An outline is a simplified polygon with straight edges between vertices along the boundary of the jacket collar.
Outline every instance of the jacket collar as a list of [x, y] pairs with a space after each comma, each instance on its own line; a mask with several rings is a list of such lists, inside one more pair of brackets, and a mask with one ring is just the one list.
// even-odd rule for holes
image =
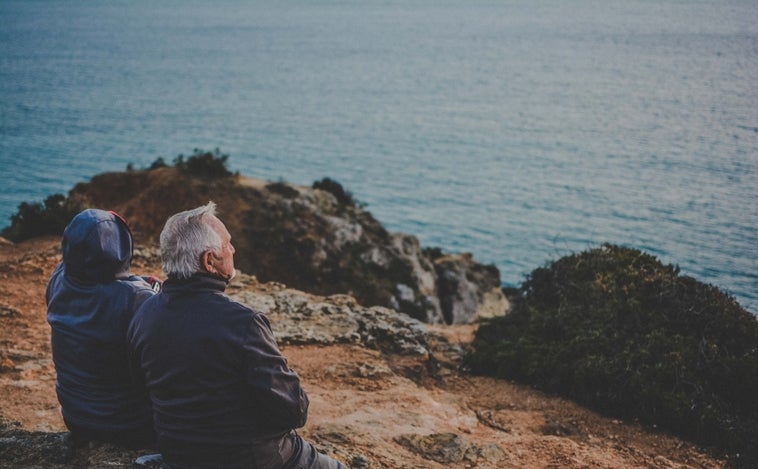
[[162, 290], [168, 294], [195, 291], [215, 291], [224, 292], [228, 282], [219, 277], [203, 273], [197, 273], [190, 277], [185, 279], [170, 277], [164, 282]]

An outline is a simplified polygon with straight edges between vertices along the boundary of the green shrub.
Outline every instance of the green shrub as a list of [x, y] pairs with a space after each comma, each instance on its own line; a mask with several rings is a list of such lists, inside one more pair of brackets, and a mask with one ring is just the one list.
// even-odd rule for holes
[[326, 177], [319, 181], [315, 181], [312, 186], [313, 189], [323, 190], [330, 193], [336, 197], [339, 204], [350, 206], [355, 206], [356, 204], [351, 193], [345, 190], [340, 183], [330, 178]]
[[148, 170], [153, 170], [166, 167], [168, 166], [165, 161], [163, 157], [158, 157], [157, 159], [153, 161], [153, 163], [149, 166]]
[[13, 241], [17, 242], [43, 235], [58, 235], [62, 234], [67, 224], [83, 207], [68, 200], [61, 194], [55, 194], [47, 197], [43, 203], [32, 203], [22, 202], [18, 207], [17, 213], [11, 216], [11, 225], [3, 229], [1, 235]]
[[285, 198], [290, 199], [297, 197], [299, 194], [299, 192], [288, 184], [282, 181], [273, 182], [266, 185], [267, 190], [280, 195]]
[[680, 274], [677, 267], [663, 265], [654, 257], [638, 250], [605, 244], [600, 248], [569, 256], [533, 271], [519, 289], [510, 314], [484, 323], [477, 332], [473, 349], [466, 362], [472, 372], [512, 379], [563, 395], [609, 415], [640, 420], [727, 454], [739, 465], [758, 466], [758, 321], [732, 298], [715, 287]]
[[422, 249], [423, 254], [428, 258], [433, 261], [445, 255], [444, 251], [438, 247], [426, 247]]
[[[174, 166], [180, 170], [196, 176], [212, 179], [227, 177], [234, 174], [228, 170], [226, 165], [229, 155], [221, 154], [218, 148], [211, 152], [204, 151], [200, 149], [194, 149], [194, 153], [185, 160], [183, 155], [178, 155], [174, 160]], [[155, 164], [160, 162], [156, 160]]]

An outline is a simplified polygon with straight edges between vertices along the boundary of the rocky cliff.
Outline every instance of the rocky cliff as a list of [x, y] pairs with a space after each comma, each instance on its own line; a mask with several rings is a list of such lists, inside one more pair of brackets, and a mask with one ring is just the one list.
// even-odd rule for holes
[[[504, 380], [465, 375], [459, 368], [461, 354], [467, 349], [476, 325], [429, 325], [382, 306], [364, 307], [348, 295], [319, 296], [299, 291], [277, 282], [260, 283], [255, 277], [242, 273], [229, 284], [228, 293], [236, 299], [267, 313], [283, 353], [300, 377], [311, 402], [307, 426], [297, 431], [323, 451], [356, 469], [441, 468], [570, 468], [601, 469], [642, 468], [671, 469], [723, 469], [727, 461], [713, 458], [687, 442], [642, 428], [639, 424], [604, 418], [564, 399], [556, 398]], [[113, 446], [93, 444], [73, 448], [67, 436], [55, 395], [55, 372], [51, 358], [49, 328], [45, 320], [44, 290], [50, 274], [61, 258], [59, 237], [47, 237], [16, 244], [0, 244], [0, 372], [0, 468], [129, 468], [141, 451], [126, 451]], [[156, 247], [151, 244], [137, 247], [131, 271], [148, 275], [160, 275]]]
[[496, 267], [476, 263], [470, 254], [446, 254], [437, 249], [424, 249], [413, 235], [388, 232], [369, 212], [344, 194], [338, 183], [319, 186], [338, 190], [327, 190], [278, 182], [270, 182], [233, 175], [209, 178], [190, 174], [175, 167], [162, 167], [154, 169], [102, 174], [76, 186], [68, 196], [86, 206], [114, 210], [124, 215], [134, 230], [149, 239], [156, 239], [166, 219], [173, 213], [204, 204], [211, 200], [217, 203], [220, 217], [227, 225], [237, 251], [235, 258], [240, 270], [256, 275], [262, 281], [276, 281], [301, 290], [323, 295], [343, 293], [353, 295], [362, 305], [391, 307], [426, 323], [469, 324], [478, 317], [505, 314], [507, 302], [500, 288], [500, 277]]

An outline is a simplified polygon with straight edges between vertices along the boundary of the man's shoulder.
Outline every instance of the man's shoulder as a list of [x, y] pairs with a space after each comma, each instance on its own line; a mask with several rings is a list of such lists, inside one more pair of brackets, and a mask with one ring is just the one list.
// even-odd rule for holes
[[213, 305], [214, 309], [222, 313], [228, 322], [232, 322], [246, 329], [252, 324], [270, 329], [270, 323], [264, 313], [249, 306], [224, 293], [220, 293], [212, 300], [218, 302]]
[[212, 308], [217, 311], [222, 311], [227, 315], [236, 316], [236, 315], [248, 317], [264, 314], [239, 301], [223, 292], [217, 291], [199, 291], [191, 295], [187, 295], [184, 299], [193, 308]]
[[254, 309], [247, 305], [230, 296], [225, 294], [220, 295], [223, 299], [222, 301], [225, 308], [231, 313], [236, 314], [250, 318], [250, 317], [254, 317], [263, 316], [263, 313]]

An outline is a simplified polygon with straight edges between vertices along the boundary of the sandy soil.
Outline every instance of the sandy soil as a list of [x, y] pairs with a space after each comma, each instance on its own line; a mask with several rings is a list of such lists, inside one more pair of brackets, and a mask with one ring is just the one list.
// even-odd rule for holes
[[[309, 424], [300, 432], [323, 450], [354, 467], [391, 468], [647, 468], [725, 468], [726, 462], [712, 457], [685, 442], [627, 422], [605, 418], [561, 398], [545, 395], [528, 387], [493, 379], [467, 376], [454, 371], [429, 372], [429, 361], [419, 357], [397, 356], [352, 345], [286, 346], [281, 350], [301, 377], [311, 400]], [[0, 417], [19, 422], [23, 430], [64, 431], [54, 391], [55, 373], [50, 357], [49, 328], [45, 319], [44, 293], [47, 279], [60, 258], [57, 238], [43, 238], [24, 243], [0, 245]], [[469, 343], [476, 326], [436, 327], [432, 328], [458, 344]], [[158, 267], [136, 258], [132, 270], [141, 274], [160, 274]]]

